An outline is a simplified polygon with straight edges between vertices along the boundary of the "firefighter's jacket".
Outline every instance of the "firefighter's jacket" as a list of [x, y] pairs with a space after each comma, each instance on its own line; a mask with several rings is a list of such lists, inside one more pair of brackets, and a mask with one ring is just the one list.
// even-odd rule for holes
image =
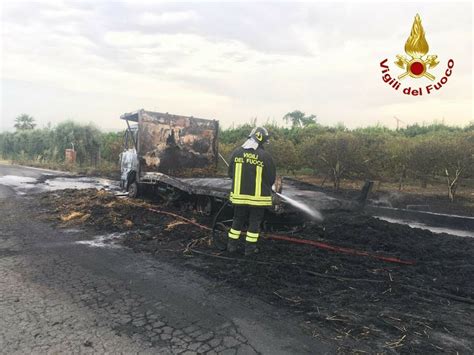
[[272, 206], [272, 186], [275, 181], [276, 171], [274, 163], [272, 158], [263, 148], [259, 147], [255, 150], [238, 147], [232, 154], [229, 165], [228, 173], [233, 182], [230, 197], [230, 201], [235, 205], [263, 206]]

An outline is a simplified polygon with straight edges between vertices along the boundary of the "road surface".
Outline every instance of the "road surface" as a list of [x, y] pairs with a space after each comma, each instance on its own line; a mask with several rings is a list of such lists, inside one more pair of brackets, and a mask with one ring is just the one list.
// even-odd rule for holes
[[[136, 254], [125, 248], [96, 248], [76, 242], [91, 239], [90, 231], [57, 229], [36, 217], [38, 211], [32, 209], [31, 203], [40, 187], [25, 186], [49, 171], [4, 165], [0, 165], [0, 315], [0, 353], [105, 353], [214, 354], [314, 354], [334, 353], [336, 349], [303, 333], [297, 319], [278, 309], [254, 299], [251, 295], [239, 294], [235, 291], [224, 289], [182, 267], [170, 265], [145, 254]], [[23, 185], [14, 182], [23, 180]]]

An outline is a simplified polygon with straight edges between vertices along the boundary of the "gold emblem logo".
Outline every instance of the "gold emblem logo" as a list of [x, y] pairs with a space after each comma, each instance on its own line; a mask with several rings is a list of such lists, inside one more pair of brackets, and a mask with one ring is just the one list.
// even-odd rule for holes
[[429, 46], [426, 40], [424, 31], [419, 14], [415, 16], [410, 35], [405, 44], [405, 51], [407, 55], [411, 57], [411, 59], [403, 55], [396, 55], [397, 61], [394, 63], [406, 72], [398, 76], [399, 81], [408, 75], [414, 78], [426, 77], [430, 80], [435, 80], [435, 76], [427, 72], [427, 69], [431, 69], [437, 66], [439, 62], [437, 59], [437, 55], [427, 55], [425, 59], [422, 58], [429, 52]]

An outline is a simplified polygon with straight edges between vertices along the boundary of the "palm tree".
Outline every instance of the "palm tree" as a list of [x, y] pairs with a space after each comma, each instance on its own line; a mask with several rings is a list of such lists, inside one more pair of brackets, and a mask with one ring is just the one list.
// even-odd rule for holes
[[18, 130], [30, 130], [35, 128], [36, 124], [34, 123], [34, 119], [33, 117], [26, 114], [21, 114], [20, 116], [16, 117], [14, 127]]

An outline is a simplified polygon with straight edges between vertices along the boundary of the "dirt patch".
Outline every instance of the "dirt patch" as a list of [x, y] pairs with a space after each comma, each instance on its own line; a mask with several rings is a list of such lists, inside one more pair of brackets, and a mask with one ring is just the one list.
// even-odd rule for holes
[[[327, 216], [323, 224], [307, 226], [292, 236], [378, 255], [414, 261], [413, 265], [386, 262], [369, 256], [353, 255], [321, 249], [313, 246], [266, 239], [261, 240], [262, 253], [251, 259], [245, 259], [240, 251], [236, 256], [220, 252], [212, 245], [209, 231], [196, 225], [209, 226], [210, 219], [187, 211], [161, 206], [156, 203], [119, 198], [103, 191], [89, 190], [65, 190], [51, 194], [41, 194], [36, 201], [50, 211], [43, 216], [63, 226], [80, 226], [110, 233], [128, 231], [124, 244], [140, 252], [147, 252], [181, 266], [191, 268], [216, 281], [216, 286], [238, 290], [248, 297], [257, 297], [302, 317], [302, 327], [316, 337], [329, 342], [338, 343], [340, 353], [378, 353], [472, 353], [474, 334], [472, 315], [474, 311], [474, 283], [471, 278], [474, 271], [474, 239], [432, 234], [431, 232], [388, 223], [365, 215], [344, 213]], [[184, 216], [188, 221], [168, 213]]]

